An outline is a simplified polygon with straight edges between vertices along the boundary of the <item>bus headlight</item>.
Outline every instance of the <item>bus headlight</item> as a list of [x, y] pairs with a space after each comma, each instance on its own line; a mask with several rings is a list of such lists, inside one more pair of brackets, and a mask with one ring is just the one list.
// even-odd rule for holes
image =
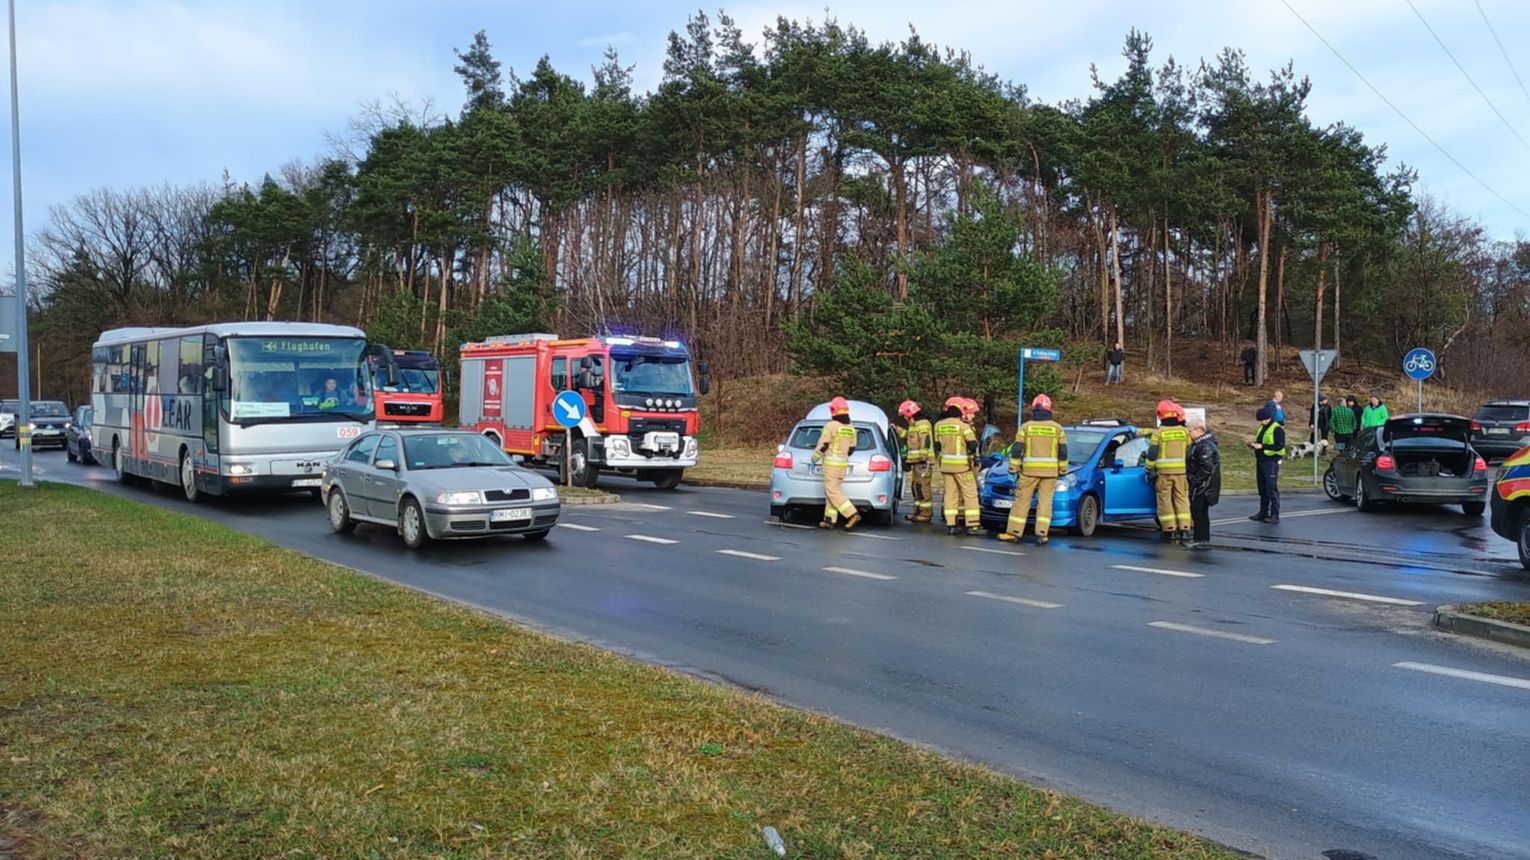
[[436, 504], [451, 506], [476, 505], [483, 504], [483, 495], [477, 491], [468, 492], [451, 492], [438, 494], [435, 498]]
[[248, 464], [240, 464], [237, 463], [228, 465], [228, 474], [232, 476], [254, 475], [255, 471], [253, 466]]
[[556, 488], [550, 487], [532, 488], [532, 501], [545, 501], [556, 500], [558, 496]]

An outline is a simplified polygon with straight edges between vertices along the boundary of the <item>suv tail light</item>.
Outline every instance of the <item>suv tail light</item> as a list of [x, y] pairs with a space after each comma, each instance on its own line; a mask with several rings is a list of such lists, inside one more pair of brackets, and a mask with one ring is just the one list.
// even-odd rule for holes
[[873, 454], [869, 461], [869, 471], [873, 473], [886, 472], [891, 471], [892, 461], [884, 455], [880, 454]]
[[1530, 422], [1520, 422], [1515, 425], [1515, 432], [1522, 433], [1520, 434], [1530, 433]]
[[788, 451], [783, 451], [776, 454], [773, 461], [774, 468], [789, 469], [793, 468], [794, 463], [792, 454]]
[[1480, 456], [1475, 458], [1474, 471], [1477, 472], [1487, 472], [1487, 462]]
[[1394, 458], [1390, 455], [1379, 455], [1375, 462], [1375, 468], [1379, 471], [1392, 471], [1395, 467], [1395, 463]]
[[1473, 420], [1471, 423], [1471, 430], [1474, 432], [1481, 431], [1483, 428], [1479, 421]]

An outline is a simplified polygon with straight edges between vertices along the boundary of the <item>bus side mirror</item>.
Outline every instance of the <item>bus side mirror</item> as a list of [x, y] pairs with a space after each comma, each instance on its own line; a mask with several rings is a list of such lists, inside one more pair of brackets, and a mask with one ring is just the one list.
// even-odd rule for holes
[[215, 368], [211, 376], [210, 385], [212, 391], [221, 393], [227, 389], [227, 383], [226, 374], [221, 368]]

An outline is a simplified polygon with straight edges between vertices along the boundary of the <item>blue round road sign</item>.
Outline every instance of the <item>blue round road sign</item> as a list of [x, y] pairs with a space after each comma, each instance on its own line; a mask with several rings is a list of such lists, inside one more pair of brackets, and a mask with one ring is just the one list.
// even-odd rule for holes
[[565, 428], [572, 428], [580, 424], [586, 415], [586, 404], [581, 395], [573, 391], [563, 391], [556, 396], [553, 406], [554, 416], [559, 425]]
[[1424, 380], [1429, 378], [1435, 373], [1437, 365], [1435, 354], [1430, 350], [1423, 348], [1415, 348], [1406, 354], [1403, 361], [1403, 368], [1408, 378], [1416, 380]]

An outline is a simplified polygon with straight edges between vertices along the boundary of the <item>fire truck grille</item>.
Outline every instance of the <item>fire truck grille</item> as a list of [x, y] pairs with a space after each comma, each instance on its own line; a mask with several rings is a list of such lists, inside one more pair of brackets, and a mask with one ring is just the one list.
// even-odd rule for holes
[[649, 432], [668, 432], [684, 434], [685, 430], [685, 419], [653, 419], [633, 418], [629, 425], [629, 436], [640, 437]]
[[530, 499], [530, 491], [523, 488], [522, 489], [506, 490], [489, 490], [485, 491], [485, 498], [487, 502], [506, 502], [528, 500]]
[[418, 417], [429, 416], [431, 409], [430, 404], [426, 403], [392, 402], [384, 403], [384, 414], [392, 416], [414, 416]]

